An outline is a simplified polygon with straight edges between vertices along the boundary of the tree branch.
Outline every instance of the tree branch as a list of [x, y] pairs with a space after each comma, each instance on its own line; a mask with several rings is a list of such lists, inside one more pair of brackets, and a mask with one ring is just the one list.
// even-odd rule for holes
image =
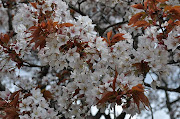
[[1, 84], [3, 83], [0, 82], [0, 91], [5, 91], [5, 86]]
[[[180, 93], [180, 85], [177, 89], [176, 87], [175, 89], [162, 86], [158, 87], [155, 88], [160, 89], [166, 91], [175, 92]], [[145, 86], [150, 87], [151, 87], [150, 84], [146, 83], [144, 83]]]
[[86, 16], [86, 14], [77, 8], [70, 4], [68, 5], [69, 7], [70, 8], [78, 13], [83, 16]]
[[[37, 64], [32, 64], [26, 61], [22, 60], [23, 64], [23, 66], [30, 67], [40, 67], [41, 68], [46, 66], [35, 65]], [[27, 64], [24, 64], [25, 63]]]
[[116, 27], [123, 24], [128, 23], [128, 21], [124, 21], [120, 22], [110, 25], [103, 30], [103, 35], [105, 31], [112, 27]]
[[125, 119], [126, 113], [127, 112], [123, 112], [115, 119]]
[[169, 103], [172, 105], [172, 104], [177, 102], [180, 101], [180, 97], [177, 98], [177, 99]]
[[[169, 112], [170, 116], [171, 119], [175, 119], [173, 115], [171, 106], [168, 92], [165, 90], [166, 104], [167, 107]], [[166, 87], [168, 86], [166, 82], [163, 80], [162, 80]]]

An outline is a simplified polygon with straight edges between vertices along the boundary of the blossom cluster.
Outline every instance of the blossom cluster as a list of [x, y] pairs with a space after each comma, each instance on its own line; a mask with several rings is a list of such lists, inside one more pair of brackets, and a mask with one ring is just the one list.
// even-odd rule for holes
[[[124, 30], [119, 27], [117, 33], [108, 32], [106, 37], [98, 36], [98, 33], [95, 29], [95, 25], [91, 19], [87, 16], [80, 16], [76, 17], [72, 16], [67, 3], [71, 3], [76, 1], [67, 0], [64, 2], [61, 0], [39, 0], [37, 3], [21, 4], [17, 13], [13, 19], [13, 27], [16, 33], [15, 38], [10, 40], [13, 43], [0, 43], [0, 60], [3, 60], [0, 64], [2, 67], [0, 70], [5, 70], [10, 71], [10, 69], [6, 63], [18, 63], [18, 68], [25, 65], [21, 59], [26, 58], [33, 52], [38, 52], [39, 63], [43, 66], [49, 66], [51, 71], [57, 72], [56, 76], [52, 75], [42, 76], [40, 81], [32, 81], [35, 79], [21, 79], [15, 84], [19, 87], [19, 91], [11, 94], [8, 90], [0, 93], [0, 100], [6, 100], [7, 105], [2, 106], [11, 106], [11, 100], [17, 110], [17, 111], [12, 112], [21, 119], [38, 118], [46, 119], [51, 118], [55, 119], [61, 117], [82, 119], [89, 115], [91, 106], [96, 105], [99, 110], [104, 111], [108, 106], [112, 107], [117, 104], [122, 106], [125, 112], [132, 115], [132, 116], [144, 109], [143, 106], [150, 108], [148, 100], [144, 93], [144, 79], [148, 72], [154, 72], [163, 73], [168, 72], [167, 64], [170, 59], [168, 50], [172, 50], [174, 53], [173, 57], [176, 62], [179, 60], [179, 37], [180, 31], [179, 26], [175, 26], [164, 38], [159, 37], [165, 32], [157, 26], [151, 27], [150, 25], [145, 29], [143, 29], [144, 34], [138, 37], [137, 48], [134, 48], [135, 40], [134, 42], [133, 35], [138, 35], [138, 32], [133, 32], [132, 29]], [[113, 0], [109, 1], [105, 0], [95, 1], [113, 5], [125, 1]], [[16, 56], [15, 60], [11, 59], [11, 53], [8, 52], [4, 53], [6, 46], [9, 46]], [[68, 72], [69, 76], [60, 79], [63, 74]], [[164, 26], [164, 30], [168, 26], [169, 22]], [[3, 59], [9, 57], [8, 61]], [[132, 9], [128, 9], [129, 14]], [[154, 80], [152, 85], [156, 84]], [[137, 10], [134, 14], [140, 11]], [[13, 99], [11, 95], [15, 97]], [[133, 16], [130, 20], [132, 21]]]

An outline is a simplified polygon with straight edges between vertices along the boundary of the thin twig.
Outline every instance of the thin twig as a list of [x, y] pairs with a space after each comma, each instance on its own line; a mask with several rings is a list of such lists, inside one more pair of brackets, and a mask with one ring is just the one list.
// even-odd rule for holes
[[[165, 90], [166, 104], [167, 107], [169, 112], [170, 116], [171, 119], [175, 119], [173, 115], [171, 106], [168, 92]], [[168, 86], [166, 82], [162, 79], [162, 80], [166, 87]]]
[[114, 119], [116, 119], [116, 110], [115, 106], [116, 106], [115, 103], [113, 108], [114, 110]]
[[105, 31], [112, 27], [116, 27], [126, 23], [129, 21], [123, 21], [121, 22], [120, 22], [110, 25], [104, 29], [102, 33], [104, 34]]
[[[180, 85], [179, 87], [174, 89], [175, 88], [170, 88], [162, 86], [160, 86], [155, 88], [160, 89], [166, 91], [175, 92], [180, 93]], [[150, 84], [146, 83], [144, 83], [145, 86], [150, 87], [151, 87]]]

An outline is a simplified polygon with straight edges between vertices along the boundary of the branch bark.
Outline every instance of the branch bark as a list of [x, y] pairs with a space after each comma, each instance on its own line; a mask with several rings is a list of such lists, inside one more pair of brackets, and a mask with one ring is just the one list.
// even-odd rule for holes
[[[173, 114], [171, 106], [168, 92], [165, 90], [166, 104], [167, 107], [169, 112], [170, 118], [171, 119], [175, 119], [174, 116], [174, 114]], [[167, 88], [167, 83], [166, 82], [162, 80], [164, 83]]]
[[126, 114], [127, 113], [123, 112], [115, 119], [125, 119]]
[[3, 83], [0, 82], [0, 91], [5, 91], [5, 86], [1, 84]]
[[128, 23], [128, 21], [124, 21], [120, 22], [110, 25], [103, 30], [103, 35], [105, 31], [112, 27], [116, 27], [126, 23]]
[[[180, 93], [180, 85], [179, 87], [174, 89], [175, 88], [170, 88], [163, 86], [159, 86], [161, 87], [157, 87], [155, 88], [160, 89], [166, 91], [175, 92]], [[144, 83], [145, 86], [150, 87], [151, 87], [150, 84], [146, 83]]]

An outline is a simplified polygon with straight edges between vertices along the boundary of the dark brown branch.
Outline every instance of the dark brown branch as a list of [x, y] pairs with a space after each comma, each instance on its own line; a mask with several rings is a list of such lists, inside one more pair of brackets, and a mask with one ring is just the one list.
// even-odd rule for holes
[[9, 17], [8, 21], [9, 27], [9, 32], [12, 32], [13, 31], [12, 22], [12, 17], [10, 8], [8, 8], [7, 12], [8, 14], [8, 19]]
[[[169, 112], [170, 116], [171, 119], [175, 119], [172, 112], [172, 108], [170, 102], [169, 95], [167, 91], [165, 90], [166, 104], [167, 107]], [[163, 80], [162, 80], [165, 85], [166, 88], [168, 86], [166, 82]]]
[[49, 70], [49, 67], [51, 66], [48, 65], [43, 67], [42, 66], [41, 71], [39, 77], [41, 79], [48, 74]]
[[13, 3], [9, 2], [11, 1], [2, 0], [3, 7], [6, 8], [7, 8], [8, 21], [9, 33], [13, 32], [13, 28], [12, 23], [13, 17], [11, 13]]
[[[22, 60], [23, 64], [23, 66], [30, 67], [40, 67], [41, 68], [46, 66], [42, 66], [30, 63], [26, 61]], [[25, 64], [24, 65], [24, 63], [25, 63]]]
[[128, 23], [128, 21], [123, 21], [121, 22], [120, 22], [110, 25], [103, 30], [103, 33], [107, 30], [112, 27], [116, 27], [126, 23]]
[[5, 86], [1, 84], [3, 83], [0, 82], [0, 91], [5, 91]]
[[180, 64], [180, 61], [174, 62], [176, 61], [171, 61], [167, 64], [173, 65], [171, 64]]
[[175, 119], [173, 116], [172, 112], [171, 114], [172, 110], [170, 102], [169, 96], [167, 91], [165, 91], [166, 101], [166, 105], [168, 109], [170, 114], [170, 118], [173, 119]]
[[76, 12], [83, 16], [86, 16], [86, 14], [78, 9], [79, 8], [74, 7], [74, 6], [69, 4], [69, 8], [70, 8]]
[[125, 119], [126, 114], [127, 113], [123, 112], [115, 119]]
[[171, 104], [171, 105], [179, 101], [180, 101], [180, 97], [177, 98], [177, 99], [169, 103]]
[[[162, 86], [158, 87], [155, 88], [160, 89], [166, 91], [175, 92], [180, 93], [180, 85], [177, 89], [176, 87], [175, 89]], [[150, 87], [151, 87], [150, 84], [144, 83], [145, 86]]]

